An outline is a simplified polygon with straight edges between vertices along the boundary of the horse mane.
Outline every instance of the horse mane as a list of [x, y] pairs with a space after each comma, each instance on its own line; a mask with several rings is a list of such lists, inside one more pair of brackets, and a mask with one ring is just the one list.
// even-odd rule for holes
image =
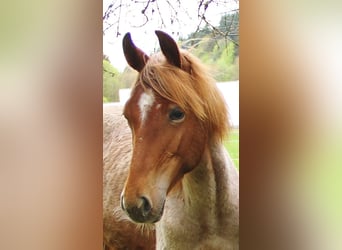
[[227, 108], [225, 102], [214, 81], [210, 76], [205, 66], [195, 57], [185, 51], [181, 50], [181, 55], [182, 69], [169, 64], [161, 53], [156, 54], [149, 59], [143, 69], [138, 76], [138, 80], [134, 87], [139, 84], [144, 88], [151, 88], [162, 97], [177, 104], [186, 112], [192, 112], [199, 120], [203, 122], [208, 131], [208, 135], [215, 139], [222, 140], [225, 136], [229, 129], [228, 114]]

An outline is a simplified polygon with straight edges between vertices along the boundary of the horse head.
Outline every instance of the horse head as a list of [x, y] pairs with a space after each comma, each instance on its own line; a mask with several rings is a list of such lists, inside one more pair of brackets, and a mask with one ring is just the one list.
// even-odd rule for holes
[[210, 133], [217, 125], [205, 121], [212, 119], [208, 113], [214, 113], [207, 109], [206, 98], [201, 96], [201, 91], [205, 95], [215, 98], [215, 93], [200, 84], [198, 77], [201, 73], [196, 72], [195, 63], [188, 54], [181, 52], [174, 40], [164, 32], [156, 31], [160, 46], [162, 52], [150, 57], [134, 45], [128, 32], [123, 39], [123, 49], [128, 64], [139, 73], [137, 80], [132, 90], [131, 95], [124, 108], [124, 115], [131, 129], [132, 137], [133, 152], [128, 177], [121, 195], [121, 206], [131, 219], [140, 223], [154, 223], [160, 220], [163, 213], [166, 197], [170, 191], [178, 185], [181, 185], [180, 181], [184, 175], [195, 168], [199, 163], [204, 152]]

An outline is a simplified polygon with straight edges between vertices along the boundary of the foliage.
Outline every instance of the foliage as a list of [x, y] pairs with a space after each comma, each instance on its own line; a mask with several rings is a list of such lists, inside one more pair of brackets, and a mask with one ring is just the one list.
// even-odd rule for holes
[[135, 71], [128, 67], [125, 69], [123, 73], [120, 73], [117, 69], [113, 67], [108, 58], [108, 56], [104, 55], [103, 58], [103, 101], [104, 103], [111, 102], [119, 102], [119, 89], [126, 88], [130, 88], [135, 79], [137, 74]]
[[118, 90], [121, 88], [119, 78], [119, 73], [111, 64], [108, 58], [109, 57], [104, 56], [103, 59], [103, 102], [112, 102], [119, 101]]
[[[236, 13], [224, 15], [221, 19], [218, 27], [214, 27], [214, 32], [207, 26], [191, 34], [186, 38], [181, 40], [182, 46], [188, 49], [212, 69], [212, 74], [217, 81], [231, 81], [239, 79], [239, 38], [238, 34], [239, 26], [239, 14], [237, 11]], [[228, 37], [225, 35], [228, 34]]]
[[[234, 12], [236, 13], [228, 14], [227, 14], [223, 16], [222, 17], [219, 24], [218, 30], [224, 34], [228, 34], [228, 40], [232, 41], [235, 45], [238, 45], [239, 43], [239, 12]], [[238, 56], [239, 54], [239, 49], [237, 48], [235, 56]]]
[[123, 72], [121, 76], [121, 81], [125, 88], [130, 88], [133, 83], [134, 83], [136, 79], [138, 74], [137, 71], [136, 71], [129, 67], [126, 67]]
[[231, 130], [228, 137], [225, 141], [224, 139], [224, 145], [229, 154], [233, 161], [236, 168], [239, 169], [239, 129], [232, 129], [232, 132]]

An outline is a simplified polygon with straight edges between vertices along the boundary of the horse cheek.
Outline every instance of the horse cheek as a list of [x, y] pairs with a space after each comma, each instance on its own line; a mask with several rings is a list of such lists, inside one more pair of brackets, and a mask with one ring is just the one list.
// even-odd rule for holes
[[205, 132], [205, 131], [200, 128], [196, 128], [194, 129], [190, 129], [191, 133], [190, 135], [188, 131], [183, 141], [180, 150], [182, 155], [184, 159], [185, 171], [188, 172], [192, 170], [200, 161], [202, 157], [205, 147], [205, 143], [207, 140], [207, 136]]

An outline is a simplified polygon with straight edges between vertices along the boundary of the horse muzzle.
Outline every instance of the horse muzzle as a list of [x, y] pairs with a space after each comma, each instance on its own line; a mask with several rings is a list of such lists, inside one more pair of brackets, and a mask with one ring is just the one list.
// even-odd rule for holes
[[127, 214], [132, 220], [138, 223], [154, 223], [159, 221], [160, 220], [163, 213], [164, 205], [165, 200], [162, 205], [161, 209], [154, 208], [152, 202], [147, 197], [143, 196], [141, 196], [130, 202], [127, 202], [123, 194], [121, 194], [120, 201], [121, 207]]

